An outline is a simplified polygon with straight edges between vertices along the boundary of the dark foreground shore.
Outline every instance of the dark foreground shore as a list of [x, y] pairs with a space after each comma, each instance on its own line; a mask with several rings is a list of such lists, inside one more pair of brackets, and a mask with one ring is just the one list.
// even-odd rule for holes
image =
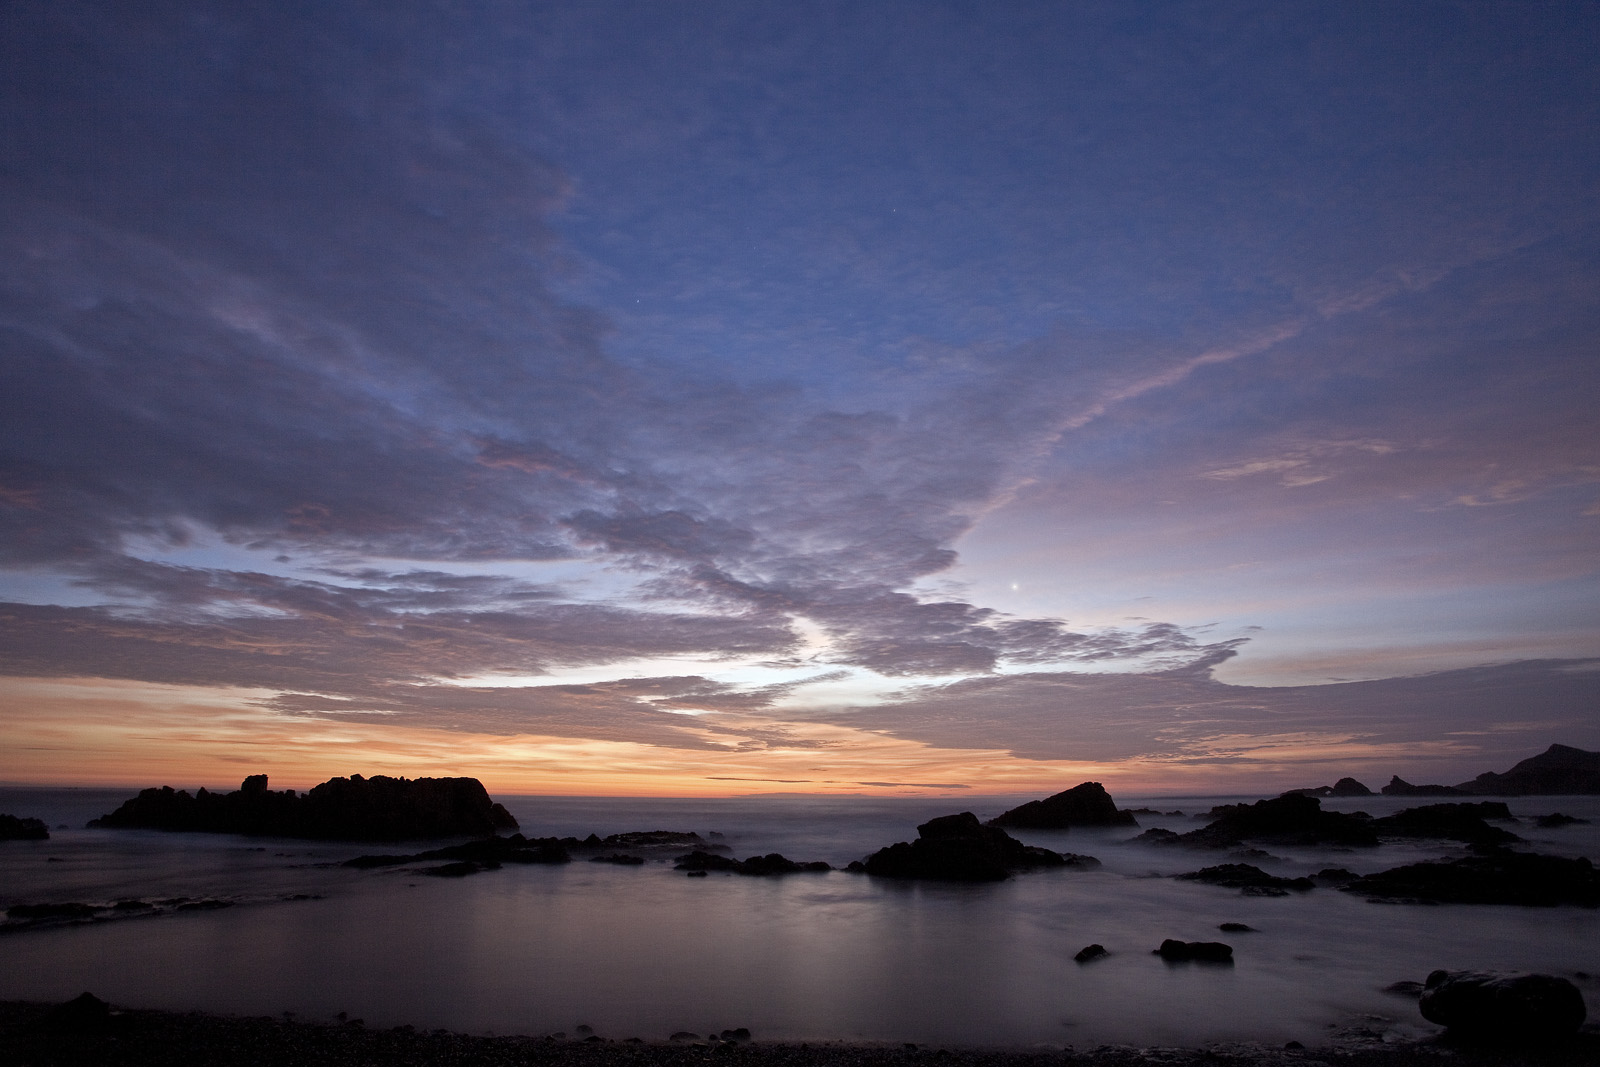
[[474, 1036], [441, 1031], [419, 1032], [406, 1028], [373, 1031], [358, 1025], [317, 1024], [274, 1018], [243, 1018], [150, 1011], [121, 1011], [102, 1019], [64, 1018], [58, 1005], [0, 1001], [0, 1064], [10, 1067], [93, 1064], [126, 1065], [301, 1067], [308, 1065], [417, 1065], [559, 1067], [1151, 1067], [1566, 1067], [1591, 1067], [1600, 1062], [1600, 1033], [1591, 1027], [1563, 1043], [1531, 1048], [1462, 1044], [1443, 1039], [1407, 1044], [1389, 1044], [1355, 1035], [1342, 1044], [1300, 1049], [1233, 1043], [1199, 1048], [1106, 1046], [1090, 1049], [975, 1048], [872, 1044], [717, 1041], [712, 1043], [654, 1043], [516, 1036]]

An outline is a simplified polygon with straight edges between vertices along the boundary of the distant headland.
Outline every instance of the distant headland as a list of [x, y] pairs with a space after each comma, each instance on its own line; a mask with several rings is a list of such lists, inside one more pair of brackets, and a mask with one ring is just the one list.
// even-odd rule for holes
[[145, 789], [112, 812], [90, 821], [89, 828], [141, 829], [242, 834], [328, 840], [387, 841], [468, 836], [478, 837], [518, 829], [518, 823], [503, 806], [491, 800], [479, 779], [464, 777], [407, 779], [384, 776], [335, 777], [303, 793], [268, 790], [268, 775], [249, 775], [237, 791], [217, 794], [201, 788], [194, 794], [168, 787]]

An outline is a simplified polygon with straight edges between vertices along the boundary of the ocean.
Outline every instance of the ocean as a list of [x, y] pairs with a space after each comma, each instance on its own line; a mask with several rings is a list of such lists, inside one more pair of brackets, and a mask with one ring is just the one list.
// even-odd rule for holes
[[[589, 862], [504, 868], [454, 880], [338, 866], [353, 855], [394, 849], [354, 844], [82, 828], [131, 794], [124, 790], [0, 789], [0, 812], [44, 818], [53, 828], [49, 842], [0, 842], [0, 905], [185, 899], [198, 905], [109, 921], [0, 932], [0, 999], [63, 1000], [88, 990], [120, 1007], [364, 1020], [365, 1026], [578, 1036], [580, 1025], [613, 1039], [748, 1027], [756, 1039], [1018, 1046], [1197, 1045], [1238, 1040], [1321, 1044], [1350, 1037], [1405, 1039], [1433, 1032], [1410, 999], [1384, 992], [1395, 981], [1420, 981], [1434, 968], [1532, 970], [1563, 975], [1580, 985], [1593, 1017], [1600, 1006], [1600, 910], [1374, 903], [1328, 888], [1268, 898], [1170, 878], [1226, 857], [1131, 843], [1134, 830], [1015, 833], [1028, 843], [1099, 857], [1100, 870], [1042, 870], [996, 884], [901, 883], [845, 873], [687, 878], [664, 861], [631, 868]], [[530, 837], [661, 829], [719, 833], [737, 857], [773, 852], [840, 866], [892, 842], [914, 838], [919, 821], [965, 809], [988, 819], [1024, 797], [892, 798], [778, 796], [699, 800], [499, 796]], [[1511, 798], [1518, 833], [1540, 852], [1600, 859], [1600, 797]], [[1274, 859], [1251, 861], [1277, 875], [1310, 874], [1330, 865], [1364, 873], [1461, 851], [1445, 842], [1409, 842], [1371, 850], [1273, 849]], [[1183, 832], [1213, 805], [1259, 797], [1117, 797], [1119, 805], [1185, 812], [1139, 820]], [[1167, 964], [1151, 952], [1165, 938], [1224, 941], [1234, 946], [1234, 965]], [[1429, 799], [1324, 799], [1326, 808], [1384, 815]], [[1539, 830], [1528, 817], [1558, 810], [1591, 823]], [[1072, 956], [1089, 943], [1104, 944], [1110, 956], [1081, 965]], [[1258, 932], [1222, 934], [1221, 922], [1245, 922]]]

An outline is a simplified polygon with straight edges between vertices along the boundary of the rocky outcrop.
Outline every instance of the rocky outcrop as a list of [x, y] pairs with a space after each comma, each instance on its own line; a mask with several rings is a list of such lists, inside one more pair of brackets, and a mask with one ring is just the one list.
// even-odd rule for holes
[[1175, 962], [1196, 961], [1216, 963], [1232, 963], [1233, 950], [1228, 944], [1217, 942], [1186, 942], [1174, 939], [1166, 939], [1153, 953], [1161, 956], [1164, 961]]
[[1213, 822], [1202, 828], [1182, 834], [1161, 830], [1148, 831], [1135, 839], [1147, 843], [1208, 848], [1236, 848], [1248, 842], [1295, 846], [1332, 844], [1347, 847], [1375, 847], [1379, 842], [1367, 816], [1324, 811], [1318, 798], [1296, 793], [1287, 794], [1252, 804], [1224, 805], [1212, 809]]
[[432, 868], [422, 873], [447, 876], [456, 876], [496, 869], [503, 864], [560, 864], [571, 862], [569, 849], [582, 844], [574, 838], [556, 838], [528, 839], [519, 833], [506, 837], [495, 836], [452, 846], [405, 855], [365, 855], [344, 862], [344, 866], [362, 869], [407, 865], [443, 859], [457, 862], [444, 868]]
[[1179, 879], [1232, 888], [1238, 888], [1247, 895], [1286, 895], [1289, 890], [1304, 891], [1312, 889], [1315, 885], [1311, 879], [1303, 877], [1293, 879], [1274, 876], [1250, 864], [1231, 863], [1213, 866], [1175, 876]]
[[931, 820], [918, 827], [918, 839], [912, 843], [901, 842], [879, 850], [860, 863], [846, 868], [881, 877], [959, 881], [1000, 881], [1015, 872], [1051, 867], [1075, 866], [1080, 867], [1099, 866], [1092, 857], [1065, 855], [1019, 842], [997, 826], [981, 824], [970, 811]]
[[1487, 772], [1457, 787], [1461, 792], [1483, 795], [1515, 796], [1536, 795], [1600, 795], [1600, 753], [1553, 743], [1545, 752], [1521, 761], [1504, 773]]
[[1600, 906], [1600, 878], [1589, 860], [1499, 850], [1488, 854], [1452, 860], [1431, 861], [1401, 866], [1356, 879], [1343, 890], [1375, 899], [1409, 903], [1509, 904], [1531, 906], [1575, 905], [1589, 907]]
[[1457, 788], [1438, 784], [1414, 785], [1394, 775], [1389, 784], [1382, 788], [1381, 793], [1387, 796], [1453, 796], [1464, 795], [1464, 791]]
[[1535, 824], [1542, 829], [1560, 828], [1571, 825], [1588, 825], [1590, 820], [1570, 816], [1559, 812], [1534, 817]]
[[1138, 827], [1138, 822], [1131, 812], [1119, 810], [1105, 788], [1099, 782], [1085, 782], [1077, 786], [1044, 799], [1029, 802], [1008, 811], [989, 821], [989, 825], [1017, 829], [1069, 829], [1073, 827]]
[[1375, 795], [1365, 785], [1351, 777], [1344, 777], [1332, 786], [1309, 787], [1292, 790], [1288, 792], [1317, 797], [1363, 797]]
[[1523, 1042], [1550, 1041], [1568, 1037], [1578, 1029], [1587, 1015], [1582, 993], [1568, 979], [1544, 974], [1502, 974], [1483, 972], [1435, 970], [1426, 979], [1418, 1004], [1422, 1016], [1459, 1034]]
[[0, 814], [0, 841], [9, 840], [45, 840], [49, 838], [49, 833], [45, 823], [39, 819], [18, 817], [8, 814]]
[[720, 871], [749, 876], [768, 876], [798, 873], [823, 873], [833, 869], [830, 864], [822, 861], [800, 862], [790, 860], [778, 853], [750, 857], [743, 861], [699, 850], [677, 858], [675, 869], [693, 872], [698, 871]]
[[1503, 828], [1489, 825], [1486, 820], [1515, 821], [1504, 802], [1485, 801], [1480, 802], [1446, 803], [1409, 808], [1390, 816], [1373, 820], [1371, 827], [1382, 837], [1397, 838], [1433, 838], [1483, 846], [1502, 845], [1520, 841], [1517, 835]]
[[1108, 956], [1109, 952], [1103, 945], [1096, 943], [1081, 948], [1073, 957], [1074, 961], [1081, 964]]
[[222, 794], [200, 789], [194, 795], [168, 787], [145, 789], [114, 811], [88, 823], [91, 828], [135, 828], [290, 837], [327, 840], [386, 841], [466, 836], [486, 836], [517, 828], [516, 820], [501, 805], [493, 802], [476, 778], [425, 778], [413, 780], [386, 776], [334, 778], [299, 796], [294, 790], [270, 791], [266, 774], [247, 777], [238, 791]]

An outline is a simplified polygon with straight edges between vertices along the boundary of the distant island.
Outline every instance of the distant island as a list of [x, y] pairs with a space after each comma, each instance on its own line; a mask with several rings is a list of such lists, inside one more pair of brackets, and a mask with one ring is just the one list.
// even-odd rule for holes
[[[1395, 775], [1381, 790], [1381, 795], [1410, 797], [1443, 796], [1513, 796], [1600, 795], [1600, 753], [1552, 743], [1544, 752], [1521, 761], [1504, 773], [1485, 772], [1470, 781], [1454, 785], [1429, 784], [1415, 785]], [[1310, 787], [1291, 791], [1311, 796], [1330, 797], [1370, 796], [1376, 793], [1348, 776], [1332, 786]]]
[[89, 828], [151, 829], [353, 841], [394, 841], [465, 836], [482, 837], [518, 829], [518, 823], [503, 806], [492, 801], [479, 780], [467, 777], [405, 779], [385, 776], [335, 777], [298, 796], [294, 790], [271, 791], [267, 774], [248, 776], [237, 791], [216, 794], [201, 787], [194, 795], [167, 787], [145, 789], [112, 812], [88, 823]]

